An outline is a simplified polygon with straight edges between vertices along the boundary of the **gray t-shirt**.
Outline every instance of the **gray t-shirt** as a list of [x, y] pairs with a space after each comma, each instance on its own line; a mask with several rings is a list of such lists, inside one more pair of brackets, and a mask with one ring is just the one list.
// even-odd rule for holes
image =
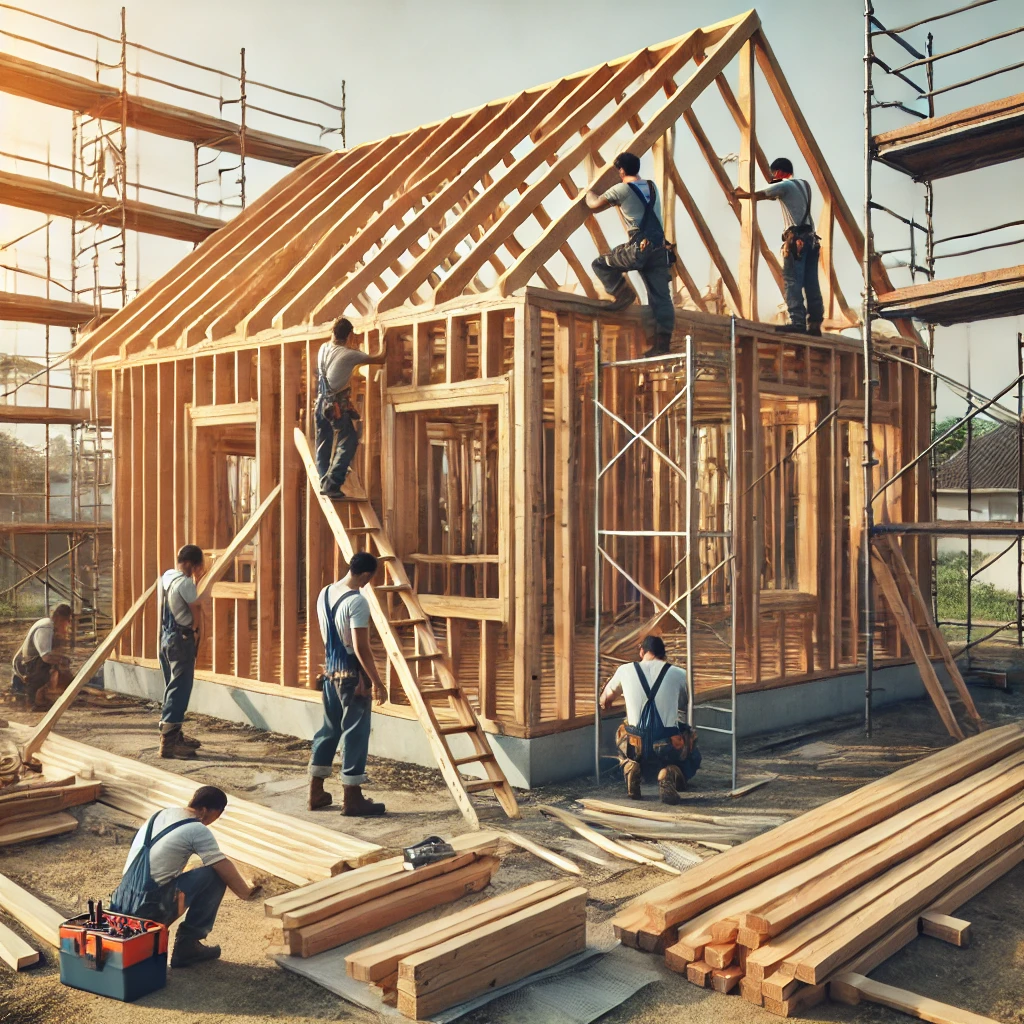
[[193, 627], [193, 616], [189, 606], [197, 600], [197, 589], [194, 579], [186, 575], [178, 569], [169, 569], [161, 576], [161, 586], [164, 598], [175, 621], [180, 625], [186, 627]]
[[768, 198], [779, 201], [782, 207], [784, 229], [796, 225], [808, 225], [813, 231], [814, 223], [810, 213], [811, 189], [809, 183], [798, 179], [790, 178], [770, 183], [763, 191]]
[[329, 393], [335, 393], [348, 386], [352, 373], [356, 366], [370, 363], [370, 357], [361, 351], [327, 341], [320, 348], [318, 355], [318, 368], [321, 375], [326, 378], [326, 388]]
[[36, 621], [27, 634], [24, 646], [24, 652], [29, 660], [49, 654], [53, 650], [54, 624], [52, 619], [47, 616]]
[[[643, 218], [645, 207], [643, 203], [629, 184], [621, 182], [612, 187], [603, 194], [603, 198], [611, 204], [619, 208], [630, 234], [638, 229]], [[654, 213], [660, 225], [662, 221], [660, 197], [655, 190]], [[644, 180], [634, 183], [649, 201], [650, 193], [648, 182]]]
[[[352, 628], [368, 627], [370, 619], [370, 609], [366, 598], [360, 593], [355, 596], [347, 598], [338, 608], [335, 614], [335, 625], [349, 654], [355, 654], [352, 635]], [[328, 592], [328, 603], [332, 608], [349, 589], [343, 582], [339, 581], [324, 589]], [[317, 598], [317, 611], [321, 634], [326, 644], [327, 637], [327, 617], [324, 611], [323, 589]]]
[[[211, 830], [196, 819], [187, 824], [180, 826], [158, 841], [150, 849], [150, 873], [155, 883], [162, 885], [178, 877], [182, 873], [192, 854], [199, 856], [204, 866], [209, 866], [225, 859]], [[193, 817], [185, 808], [170, 808], [157, 813], [153, 830], [154, 837], [174, 822]], [[145, 826], [137, 832], [133, 841], [122, 874], [126, 872], [142, 847], [146, 830]]]

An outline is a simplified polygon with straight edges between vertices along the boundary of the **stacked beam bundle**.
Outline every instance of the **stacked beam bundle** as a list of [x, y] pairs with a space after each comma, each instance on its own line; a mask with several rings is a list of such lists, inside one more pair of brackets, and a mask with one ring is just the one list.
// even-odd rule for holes
[[1024, 858], [1024, 725], [1016, 724], [979, 734], [809, 812], [708, 861], [649, 892], [614, 918], [615, 933], [625, 944], [651, 951], [663, 951], [668, 964], [695, 984], [732, 992], [787, 1017], [825, 997], [828, 980], [843, 972], [867, 973], [918, 934], [921, 915], [948, 914]]

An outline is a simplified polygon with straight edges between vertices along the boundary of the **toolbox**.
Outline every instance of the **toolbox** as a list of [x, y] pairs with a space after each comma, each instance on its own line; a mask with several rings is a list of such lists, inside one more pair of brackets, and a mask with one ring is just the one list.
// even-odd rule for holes
[[68, 920], [60, 928], [60, 980], [65, 985], [126, 1002], [131, 1002], [166, 985], [167, 969], [168, 930], [165, 925], [148, 920], [104, 912], [101, 905], [93, 912], [90, 900], [90, 912]]

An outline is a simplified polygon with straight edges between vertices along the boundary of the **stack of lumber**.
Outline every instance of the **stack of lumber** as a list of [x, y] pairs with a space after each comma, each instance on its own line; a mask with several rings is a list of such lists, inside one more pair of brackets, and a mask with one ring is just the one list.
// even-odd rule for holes
[[[64, 920], [63, 916], [23, 889], [7, 877], [0, 875], [0, 909], [52, 947], [59, 948], [59, 929]], [[15, 970], [20, 970], [38, 962], [40, 954], [0, 921], [0, 960]]]
[[[381, 847], [320, 825], [312, 824], [228, 794], [228, 808], [212, 828], [225, 855], [298, 885], [320, 879], [327, 879], [347, 869], [371, 862], [380, 856]], [[36, 755], [47, 772], [73, 774], [102, 783], [101, 802], [144, 819], [162, 808], [187, 805], [198, 785], [196, 781], [50, 733]], [[30, 729], [11, 723], [10, 730], [24, 740]]]
[[947, 915], [1024, 858], [1024, 725], [1016, 724], [977, 735], [811, 811], [695, 867], [645, 894], [613, 919], [616, 935], [627, 945], [665, 953], [667, 963], [695, 983], [726, 992], [739, 988], [743, 997], [785, 1017], [825, 997], [827, 981], [839, 973], [866, 974], [918, 934], [921, 915]]
[[396, 1005], [404, 1015], [417, 1021], [486, 992], [493, 991], [555, 964], [586, 947], [586, 890], [565, 881], [544, 881], [511, 891], [349, 955], [346, 959], [347, 973], [357, 980], [368, 982], [388, 1005]]
[[273, 919], [273, 944], [293, 956], [308, 957], [339, 946], [443, 904], [484, 889], [501, 863], [494, 853], [501, 838], [496, 833], [473, 833], [451, 840], [456, 856], [413, 870], [405, 870], [401, 855], [265, 900], [265, 913]]
[[93, 802], [100, 797], [102, 786], [95, 782], [76, 782], [74, 776], [58, 779], [35, 778], [3, 787], [0, 791], [0, 848], [74, 831], [78, 825], [77, 819], [65, 812], [67, 808]]

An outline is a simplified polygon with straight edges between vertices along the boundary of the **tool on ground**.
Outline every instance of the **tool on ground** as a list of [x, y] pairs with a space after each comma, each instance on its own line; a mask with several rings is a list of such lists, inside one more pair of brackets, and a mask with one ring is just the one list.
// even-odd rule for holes
[[149, 920], [105, 912], [101, 901], [88, 900], [88, 912], [66, 921], [60, 928], [60, 980], [66, 985], [129, 1003], [166, 985], [168, 930], [165, 925]]
[[419, 843], [404, 849], [403, 853], [404, 861], [403, 867], [407, 870], [411, 870], [447, 859], [455, 856], [455, 851], [452, 845], [437, 836], [429, 836]]

